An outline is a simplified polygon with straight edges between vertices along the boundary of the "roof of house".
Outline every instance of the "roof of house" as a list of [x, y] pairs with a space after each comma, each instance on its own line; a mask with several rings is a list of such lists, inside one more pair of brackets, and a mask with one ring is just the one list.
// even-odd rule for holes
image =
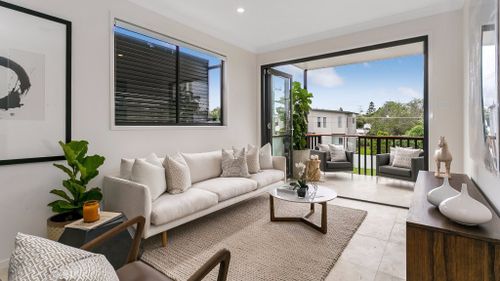
[[310, 110], [313, 111], [318, 111], [325, 112], [338, 113], [349, 114], [353, 114], [358, 115], [359, 113], [348, 111], [343, 110], [339, 110], [325, 109], [314, 108]]

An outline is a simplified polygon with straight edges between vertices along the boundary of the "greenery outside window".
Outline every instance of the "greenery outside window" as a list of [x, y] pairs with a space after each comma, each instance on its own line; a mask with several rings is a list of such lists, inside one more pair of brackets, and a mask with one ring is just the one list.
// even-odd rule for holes
[[121, 21], [115, 20], [114, 30], [114, 126], [187, 126], [191, 125], [210, 126], [218, 126], [223, 125], [223, 95], [224, 57], [166, 36]]

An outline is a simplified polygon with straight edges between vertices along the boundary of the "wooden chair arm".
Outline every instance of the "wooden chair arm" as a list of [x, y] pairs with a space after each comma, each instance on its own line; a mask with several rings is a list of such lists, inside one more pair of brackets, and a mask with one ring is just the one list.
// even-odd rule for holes
[[89, 251], [95, 247], [99, 245], [105, 241], [111, 238], [130, 227], [137, 224], [137, 226], [133, 240], [133, 243], [128, 255], [127, 262], [128, 263], [136, 261], [139, 253], [139, 248], [144, 227], [145, 223], [145, 219], [143, 216], [139, 216], [124, 222], [111, 229], [92, 240], [80, 247], [80, 249]]
[[211, 272], [213, 268], [220, 264], [219, 272], [218, 276], [217, 281], [226, 281], [228, 273], [230, 258], [230, 252], [226, 249], [222, 249], [213, 256], [200, 268], [187, 280], [190, 281], [201, 281], [207, 274]]

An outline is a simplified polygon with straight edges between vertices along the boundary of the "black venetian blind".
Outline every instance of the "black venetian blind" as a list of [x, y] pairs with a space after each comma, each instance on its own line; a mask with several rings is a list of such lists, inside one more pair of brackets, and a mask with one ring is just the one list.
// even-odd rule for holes
[[204, 124], [214, 124], [209, 108], [209, 60], [202, 57], [196, 56], [196, 52], [119, 27], [115, 27], [114, 37], [115, 43], [115, 126], [150, 126]]

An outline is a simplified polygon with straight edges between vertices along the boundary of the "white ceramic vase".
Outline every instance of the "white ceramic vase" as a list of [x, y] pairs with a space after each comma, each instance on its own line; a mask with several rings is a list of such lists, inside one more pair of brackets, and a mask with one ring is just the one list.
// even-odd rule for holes
[[492, 219], [492, 213], [488, 208], [478, 201], [472, 198], [468, 193], [467, 184], [463, 183], [462, 186], [461, 193], [453, 197], [447, 199], [440, 203], [439, 208], [440, 212], [445, 216], [450, 219], [460, 224], [470, 226], [485, 223]]
[[449, 183], [448, 177], [445, 177], [442, 185], [429, 191], [427, 195], [427, 200], [432, 204], [437, 207], [438, 207], [440, 203], [446, 199], [450, 198], [459, 194], [459, 192], [452, 187]]

